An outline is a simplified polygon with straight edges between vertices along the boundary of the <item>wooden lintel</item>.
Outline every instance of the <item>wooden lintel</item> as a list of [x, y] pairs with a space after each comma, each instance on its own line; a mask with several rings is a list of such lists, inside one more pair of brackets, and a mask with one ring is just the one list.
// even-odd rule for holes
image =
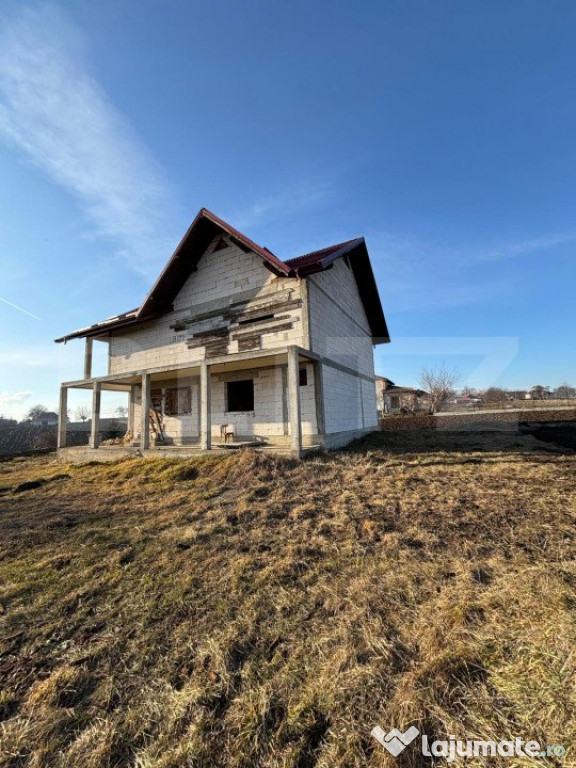
[[258, 335], [265, 335], [293, 329], [293, 322], [286, 322], [284, 323], [280, 323], [266, 327], [255, 329], [248, 329], [244, 332], [238, 331], [231, 332], [231, 339], [236, 340], [254, 335], [255, 335], [254, 331], [257, 329]]
[[285, 320], [290, 319], [292, 315], [286, 314], [282, 315], [273, 315], [273, 317], [268, 316], [264, 318], [258, 318], [244, 322], [238, 322], [233, 324], [232, 328], [234, 331], [238, 330], [238, 331], [244, 328], [248, 329], [252, 329], [263, 324]]
[[188, 340], [204, 338], [217, 337], [225, 335], [229, 331], [229, 327], [228, 325], [222, 326], [201, 332], [195, 333]]
[[243, 313], [255, 311], [260, 312], [263, 307], [276, 307], [277, 311], [281, 311], [284, 303], [291, 301], [290, 296], [294, 290], [286, 289], [275, 293], [270, 293], [255, 297], [252, 291], [244, 293], [244, 298], [238, 301], [193, 315], [189, 315], [181, 318], [170, 325], [170, 329], [177, 330], [182, 330], [190, 325], [219, 317], [235, 318]]
[[263, 314], [274, 314], [301, 307], [302, 302], [299, 298], [282, 302], [269, 302], [247, 310], [240, 315], [235, 315], [235, 317], [239, 317], [243, 320], [247, 320], [253, 317], [257, 318], [259, 316]]
[[238, 340], [238, 348], [240, 352], [258, 349], [262, 348], [261, 347], [261, 337], [258, 333], [258, 335], [249, 336], [245, 336], [239, 339]]

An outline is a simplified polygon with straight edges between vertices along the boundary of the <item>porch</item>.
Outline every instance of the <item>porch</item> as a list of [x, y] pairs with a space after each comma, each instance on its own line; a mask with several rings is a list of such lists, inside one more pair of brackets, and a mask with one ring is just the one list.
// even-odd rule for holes
[[[62, 383], [60, 393], [59, 454], [64, 460], [81, 461], [95, 458], [95, 449], [99, 460], [124, 456], [187, 456], [206, 451], [226, 451], [249, 444], [259, 450], [270, 450], [298, 457], [323, 445], [324, 427], [321, 358], [294, 345], [280, 349], [252, 351], [211, 358], [200, 362], [112, 374]], [[102, 445], [100, 438], [101, 395], [103, 391], [126, 392], [129, 398], [128, 433], [123, 445]], [[68, 393], [70, 389], [88, 389], [92, 391], [92, 421], [88, 447], [66, 446]]]

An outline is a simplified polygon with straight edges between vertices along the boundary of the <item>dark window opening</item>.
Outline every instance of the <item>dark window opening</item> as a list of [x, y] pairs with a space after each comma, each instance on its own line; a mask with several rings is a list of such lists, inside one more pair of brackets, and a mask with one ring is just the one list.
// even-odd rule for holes
[[305, 368], [300, 368], [299, 371], [299, 382], [300, 386], [305, 386], [308, 384], [307, 375], [307, 369]]
[[165, 415], [178, 415], [191, 413], [192, 409], [191, 387], [180, 387], [178, 388], [168, 388], [165, 392]]
[[227, 412], [231, 412], [254, 411], [254, 383], [253, 379], [227, 382]]
[[265, 320], [274, 319], [274, 314], [261, 315], [263, 316], [254, 317], [249, 319], [241, 320], [237, 323], [240, 325], [246, 325], [251, 323], [260, 322]]

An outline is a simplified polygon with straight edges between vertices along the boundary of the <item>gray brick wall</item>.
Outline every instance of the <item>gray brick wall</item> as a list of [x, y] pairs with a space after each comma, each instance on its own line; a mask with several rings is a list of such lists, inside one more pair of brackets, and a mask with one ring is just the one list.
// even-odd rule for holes
[[[288, 434], [289, 430], [283, 419], [282, 390], [283, 383], [281, 368], [257, 368], [223, 374], [215, 374], [211, 376], [211, 403], [212, 435], [215, 440], [220, 440], [220, 424], [234, 424], [237, 435], [273, 438]], [[163, 382], [163, 386], [192, 386], [192, 413], [164, 417], [166, 434], [177, 443], [199, 437], [198, 405], [199, 379]], [[226, 413], [226, 381], [254, 379], [254, 411], [242, 413]], [[302, 434], [307, 437], [317, 433], [313, 365], [307, 365], [307, 385], [300, 387], [302, 423]], [[139, 438], [141, 404], [140, 393], [137, 392], [135, 400], [135, 436]]]
[[[235, 296], [251, 292], [254, 298], [273, 298], [275, 294], [291, 289], [293, 299], [300, 298], [300, 285], [298, 280], [277, 277], [264, 267], [261, 259], [252, 253], [245, 253], [234, 245], [212, 253], [213, 243], [198, 263], [198, 268], [185, 283], [174, 302], [174, 312], [143, 325], [138, 329], [114, 334], [110, 341], [109, 360], [109, 373], [113, 374], [131, 371], [185, 363], [196, 363], [204, 358], [204, 347], [189, 350], [186, 344], [187, 332], [176, 333], [170, 326], [180, 319], [205, 310], [207, 305], [225, 306], [233, 301]], [[263, 335], [262, 349], [272, 349], [292, 344], [303, 345], [301, 309], [294, 309], [289, 312], [294, 325], [292, 330]], [[232, 341], [227, 349], [229, 353], [238, 352], [238, 341]], [[206, 323], [202, 331], [219, 324], [217, 319]]]
[[[312, 349], [322, 355], [368, 376], [374, 377], [373, 346], [368, 322], [353, 274], [343, 259], [339, 259], [329, 271], [312, 275], [308, 280], [309, 309]], [[323, 372], [326, 432], [331, 433], [362, 429], [378, 425], [377, 416], [374, 383], [324, 365]]]

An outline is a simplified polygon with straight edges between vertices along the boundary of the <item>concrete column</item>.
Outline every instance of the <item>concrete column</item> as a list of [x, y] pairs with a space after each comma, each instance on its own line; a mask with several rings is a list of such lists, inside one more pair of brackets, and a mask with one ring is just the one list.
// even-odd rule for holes
[[128, 419], [127, 431], [129, 431], [132, 442], [135, 438], [135, 429], [136, 425], [135, 420], [135, 386], [131, 386], [129, 394]]
[[288, 393], [290, 424], [291, 446], [293, 453], [298, 457], [300, 457], [302, 449], [301, 418], [298, 351], [296, 346], [290, 346], [288, 349]]
[[93, 387], [92, 410], [91, 432], [90, 439], [90, 447], [94, 449], [98, 448], [99, 442], [100, 420], [101, 388], [101, 382], [94, 382]]
[[210, 367], [204, 360], [201, 364], [200, 375], [200, 446], [202, 450], [211, 450], [211, 394]]
[[325, 432], [324, 397], [323, 386], [323, 375], [322, 362], [317, 360], [314, 364], [314, 379], [315, 401], [317, 433], [322, 436]]
[[280, 368], [281, 376], [281, 387], [282, 409], [282, 413], [283, 435], [289, 435], [289, 419], [287, 395], [288, 386], [287, 379], [287, 366], [282, 364]]
[[302, 346], [308, 350], [312, 350], [312, 341], [310, 317], [310, 308], [308, 286], [308, 282], [307, 278], [299, 278], [302, 305], [301, 306], [301, 324], [303, 337], [302, 342]]
[[84, 379], [90, 379], [92, 375], [92, 361], [93, 343], [93, 339], [87, 337], [85, 340], [85, 347], [84, 370]]
[[149, 374], [142, 374], [141, 395], [141, 449], [146, 451], [150, 446], [150, 414], [149, 414], [151, 403], [151, 383]]
[[67, 387], [61, 385], [60, 389], [59, 408], [58, 441], [57, 444], [58, 448], [62, 448], [66, 446], [67, 424], [67, 413], [68, 391]]

